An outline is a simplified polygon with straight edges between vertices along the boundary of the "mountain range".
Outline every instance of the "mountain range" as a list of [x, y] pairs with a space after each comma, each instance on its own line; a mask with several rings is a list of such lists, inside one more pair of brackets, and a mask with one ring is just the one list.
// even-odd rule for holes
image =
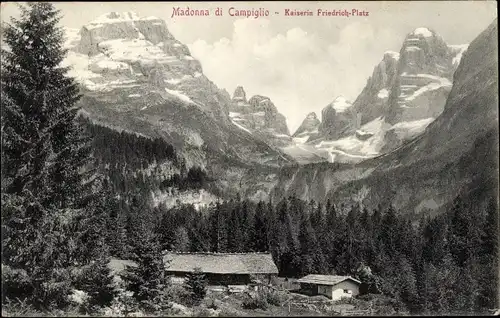
[[[218, 87], [204, 75], [201, 63], [192, 56], [187, 46], [175, 39], [164, 21], [155, 17], [140, 17], [132, 12], [119, 13], [113, 12], [102, 16], [76, 30], [67, 30], [66, 46], [69, 50], [65, 64], [72, 67], [70, 74], [82, 85], [81, 114], [96, 124], [150, 138], [161, 138], [173, 145], [189, 166], [202, 167], [216, 182], [217, 192], [227, 196], [240, 194], [255, 200], [269, 199], [277, 200], [293, 193], [304, 199], [327, 200], [349, 200], [371, 206], [387, 202], [409, 211], [437, 210], [446, 205], [457, 191], [476, 191], [478, 187], [487, 187], [495, 180], [489, 174], [499, 169], [492, 161], [499, 156], [488, 147], [499, 143], [492, 125], [498, 122], [496, 85], [497, 75], [491, 68], [498, 63], [492, 58], [495, 45], [496, 22], [469, 45], [449, 45], [433, 30], [419, 27], [407, 35], [399, 52], [386, 52], [362, 91], [354, 101], [338, 96], [321, 111], [321, 120], [316, 113], [309, 113], [297, 130], [291, 135], [284, 117], [269, 97], [257, 95], [248, 98], [243, 87], [237, 87], [233, 95]], [[476, 168], [481, 155], [485, 155], [484, 170]]]
[[[72, 68], [69, 75], [75, 77], [80, 84], [83, 97], [80, 102], [82, 113], [94, 122], [102, 125], [152, 138], [161, 137], [176, 148], [190, 166], [201, 167], [225, 181], [237, 183], [241, 174], [250, 167], [261, 166], [279, 167], [295, 160], [253, 135], [230, 116], [230, 109], [237, 107], [226, 91], [220, 89], [204, 75], [200, 62], [192, 57], [187, 46], [177, 41], [169, 31], [164, 21], [155, 17], [140, 17], [132, 12], [117, 13], [113, 12], [99, 17], [78, 30], [67, 30], [66, 46], [69, 50], [65, 64]], [[249, 102], [257, 117], [261, 110], [268, 115], [277, 116], [274, 105], [261, 96], [255, 96]], [[273, 126], [266, 116], [264, 124], [286, 133], [288, 129], [280, 123]], [[230, 191], [233, 187], [221, 182], [222, 191]]]
[[[356, 163], [380, 155], [396, 148], [406, 141], [410, 140], [421, 133], [443, 110], [446, 99], [451, 89], [453, 74], [460, 61], [462, 55], [469, 45], [447, 45], [436, 32], [427, 28], [417, 28], [406, 36], [399, 53], [386, 51], [381, 61], [374, 69], [363, 90], [353, 103], [341, 95], [323, 109], [321, 115], [321, 122], [317, 124], [317, 129], [298, 131], [294, 134], [296, 143], [283, 150], [307, 163], [309, 154], [315, 155], [311, 158], [315, 161], [318, 155], [331, 162]], [[309, 113], [304, 121], [306, 125], [310, 117]]]
[[[440, 115], [426, 127], [423, 133], [389, 153], [367, 160], [355, 165], [315, 164], [291, 168], [281, 174], [280, 179], [274, 188], [273, 197], [277, 199], [293, 193], [303, 198], [324, 201], [329, 198], [335, 202], [359, 203], [368, 208], [391, 204], [401, 211], [418, 214], [423, 212], [436, 213], [445, 209], [457, 195], [461, 194], [474, 199], [479, 208], [489, 198], [498, 196], [498, 48], [496, 42], [498, 35], [496, 20], [475, 39], [464, 54], [454, 73], [452, 86]], [[404, 116], [404, 109], [397, 116]]]

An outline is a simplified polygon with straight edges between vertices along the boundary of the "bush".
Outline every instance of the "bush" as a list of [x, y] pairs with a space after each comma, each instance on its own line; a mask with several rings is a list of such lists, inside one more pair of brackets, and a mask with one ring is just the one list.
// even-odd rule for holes
[[378, 294], [366, 294], [358, 297], [359, 301], [366, 301], [371, 303], [373, 309], [377, 315], [387, 315], [402, 314], [407, 312], [406, 308], [402, 302], [398, 300], [384, 295]]
[[26, 299], [32, 292], [32, 288], [30, 288], [30, 280], [25, 270], [19, 269], [15, 269], [9, 266], [2, 264], [2, 303], [6, 303], [7, 298], [14, 299]]
[[40, 316], [43, 314], [36, 311], [35, 308], [26, 301], [6, 299], [6, 300], [2, 302], [2, 317], [15, 316], [23, 317], [32, 316]]
[[183, 287], [184, 286], [174, 284], [170, 284], [166, 289], [165, 292], [168, 298], [173, 302], [187, 306], [191, 304], [190, 292]]
[[243, 301], [242, 306], [246, 309], [251, 309], [251, 310], [255, 309], [259, 309], [266, 310], [269, 306], [269, 304], [267, 300], [267, 295], [261, 292], [254, 294], [254, 297], [250, 294], [247, 295]]
[[120, 290], [116, 298], [114, 298], [109, 307], [104, 308], [103, 313], [104, 316], [126, 316], [132, 312], [136, 312], [139, 310], [139, 306], [137, 302], [133, 296], [131, 292], [124, 290]]
[[266, 293], [266, 297], [267, 301], [270, 305], [279, 306], [281, 306], [284, 301], [283, 296], [283, 294], [278, 291], [274, 290], [268, 290]]
[[209, 317], [217, 315], [215, 310], [204, 307], [200, 307], [196, 309], [193, 314], [194, 317]]

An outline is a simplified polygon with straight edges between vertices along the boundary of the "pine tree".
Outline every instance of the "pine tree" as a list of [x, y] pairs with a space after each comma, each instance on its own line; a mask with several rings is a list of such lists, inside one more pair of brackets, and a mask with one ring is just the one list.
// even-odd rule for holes
[[87, 310], [91, 313], [96, 312], [101, 307], [109, 306], [118, 292], [115, 288], [113, 280], [113, 276], [109, 267], [108, 268], [109, 258], [103, 255], [94, 262], [83, 269], [79, 276], [79, 278], [75, 285], [77, 289], [84, 291], [89, 295], [87, 306]]
[[2, 222], [4, 262], [10, 267], [25, 271], [32, 287], [31, 291], [23, 296], [39, 307], [65, 306], [72, 279], [71, 267], [91, 260], [78, 254], [78, 235], [72, 232], [79, 227], [76, 223], [85, 218], [89, 204], [99, 195], [94, 181], [94, 171], [90, 169], [88, 139], [75, 120], [78, 109], [75, 105], [80, 96], [76, 82], [65, 75], [69, 69], [60, 66], [66, 52], [63, 48], [63, 30], [57, 26], [61, 14], [49, 3], [29, 3], [25, 6], [20, 6], [21, 14], [20, 19], [14, 19], [6, 26], [4, 40], [7, 46], [2, 52], [1, 103], [2, 115]]
[[205, 276], [206, 275], [202, 273], [200, 268], [195, 268], [193, 273], [188, 274], [186, 279], [184, 283], [184, 288], [189, 292], [191, 300], [193, 305], [197, 305], [204, 299], [206, 295], [207, 289], [206, 290], [207, 282]]
[[175, 251], [180, 252], [189, 252], [191, 244], [188, 232], [184, 226], [180, 226], [175, 230], [174, 241], [173, 247]]
[[165, 274], [165, 266], [158, 239], [155, 234], [148, 230], [141, 224], [142, 234], [137, 237], [138, 241], [135, 247], [132, 259], [138, 266], [128, 266], [122, 277], [127, 284], [127, 289], [133, 292], [133, 296], [142, 308], [148, 312], [156, 312], [162, 309], [167, 303], [165, 288], [168, 286], [168, 279]]

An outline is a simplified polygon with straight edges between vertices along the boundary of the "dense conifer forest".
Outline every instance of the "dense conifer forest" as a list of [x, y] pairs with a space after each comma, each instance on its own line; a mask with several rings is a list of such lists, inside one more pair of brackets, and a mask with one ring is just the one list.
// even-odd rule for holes
[[[405, 216], [394, 209], [368, 211], [357, 207], [347, 209], [340, 205], [328, 202], [325, 206], [312, 202], [305, 202], [293, 197], [274, 204], [270, 202], [252, 203], [246, 200], [234, 200], [221, 202], [199, 211], [189, 204], [167, 210], [161, 207], [140, 213], [155, 216], [157, 221], [151, 223], [158, 236], [162, 249], [186, 252], [271, 252], [282, 276], [297, 277], [312, 273], [325, 274], [352, 275], [363, 282], [362, 293], [381, 293], [395, 298], [414, 313], [428, 312], [443, 313], [493, 307], [496, 295], [497, 237], [497, 210], [493, 201], [483, 209], [478, 209], [473, 203], [457, 197], [452, 208], [445, 214], [435, 217], [423, 217], [417, 222], [412, 222]], [[133, 248], [134, 244], [110, 235], [110, 244], [118, 257], [125, 257], [127, 249]], [[130, 218], [119, 225], [125, 230], [112, 232], [132, 237], [137, 220]]]

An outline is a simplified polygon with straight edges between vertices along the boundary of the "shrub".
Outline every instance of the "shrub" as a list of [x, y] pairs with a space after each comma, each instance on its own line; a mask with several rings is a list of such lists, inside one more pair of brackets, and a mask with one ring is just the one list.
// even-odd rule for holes
[[30, 280], [25, 270], [19, 269], [15, 269], [9, 266], [2, 264], [2, 303], [7, 301], [6, 297], [13, 299], [26, 299], [26, 297], [32, 293], [32, 289], [30, 287]]
[[248, 309], [261, 309], [266, 310], [269, 306], [269, 304], [267, 300], [267, 295], [261, 292], [254, 294], [254, 296], [250, 295], [252, 294], [247, 294], [247, 297], [245, 297], [242, 304], [243, 308]]
[[136, 312], [139, 310], [138, 304], [134, 297], [132, 297], [132, 293], [128, 291], [124, 290], [120, 290], [115, 298], [114, 298], [109, 307], [104, 308], [103, 313], [104, 316], [127, 316], [129, 313]]
[[265, 291], [265, 294], [267, 302], [271, 305], [277, 306], [281, 306], [284, 300], [283, 301], [283, 296], [280, 292], [273, 290], [267, 290], [269, 291]]
[[181, 285], [171, 284], [166, 288], [165, 292], [168, 298], [173, 302], [187, 306], [191, 304], [190, 292], [187, 290]]
[[2, 302], [2, 317], [15, 316], [23, 317], [30, 316], [35, 315], [33, 314], [41, 315], [41, 313], [37, 312], [34, 307], [27, 302], [27, 300], [15, 300], [7, 299]]
[[203, 307], [200, 307], [196, 309], [193, 314], [194, 317], [210, 317], [215, 315], [215, 310]]
[[193, 305], [197, 305], [203, 300], [206, 295], [206, 288], [207, 282], [204, 275], [199, 268], [195, 268], [194, 273], [188, 275], [185, 281], [184, 286], [187, 291], [188, 291]]

